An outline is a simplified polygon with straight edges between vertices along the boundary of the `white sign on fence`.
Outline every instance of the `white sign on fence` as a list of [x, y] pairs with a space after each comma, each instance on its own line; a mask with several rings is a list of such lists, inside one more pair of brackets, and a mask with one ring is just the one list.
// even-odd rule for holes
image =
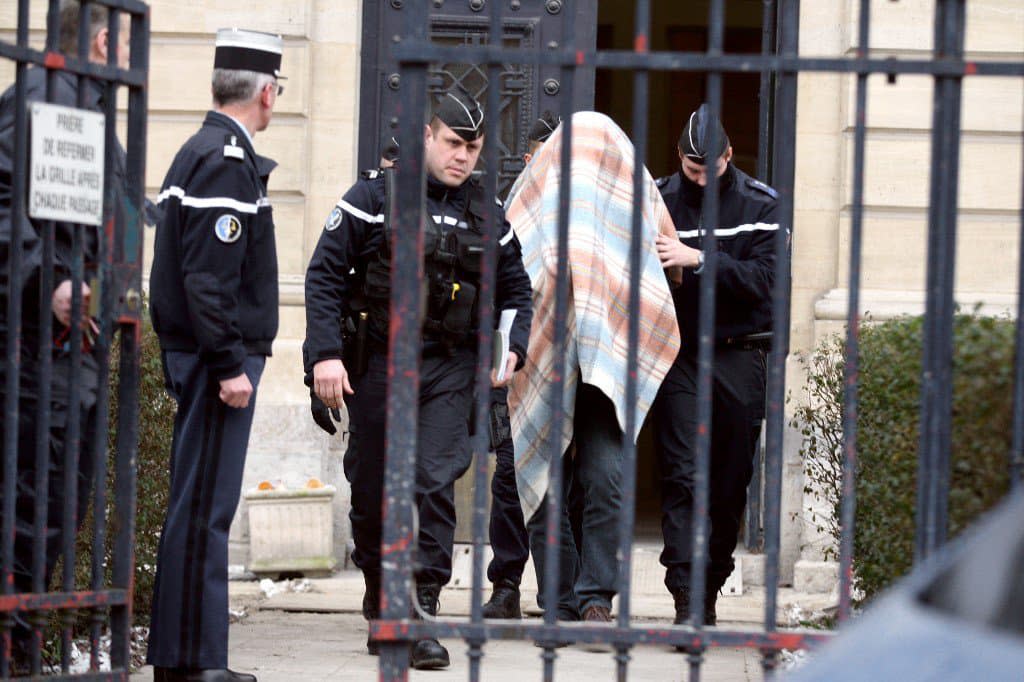
[[105, 124], [104, 116], [100, 113], [46, 103], [31, 104], [31, 134], [29, 200], [29, 216], [36, 219], [64, 221], [98, 226], [102, 223], [103, 205]]

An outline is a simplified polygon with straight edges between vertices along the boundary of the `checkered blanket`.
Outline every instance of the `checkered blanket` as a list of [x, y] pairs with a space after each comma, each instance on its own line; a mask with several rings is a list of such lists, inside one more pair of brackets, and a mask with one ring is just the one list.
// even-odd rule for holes
[[559, 425], [554, 423], [555, 304], [557, 269], [558, 212], [562, 127], [558, 129], [533, 158], [514, 186], [505, 212], [522, 244], [524, 264], [533, 284], [534, 316], [525, 366], [514, 376], [509, 393], [519, 493], [527, 519], [538, 508], [546, 492], [551, 458], [565, 452], [571, 440], [577, 381], [581, 380], [598, 388], [613, 401], [620, 428], [626, 429], [626, 372], [635, 368], [638, 380], [634, 441], [664, 377], [679, 351], [679, 333], [668, 281], [657, 256], [654, 239], [659, 232], [675, 238], [676, 230], [652, 177], [646, 172], [642, 208], [642, 261], [639, 344], [636, 366], [628, 364], [629, 284], [629, 248], [632, 229], [634, 149], [628, 137], [606, 116], [592, 112], [575, 113], [572, 120], [571, 206], [569, 216], [569, 291], [566, 369], [562, 398], [566, 417]]

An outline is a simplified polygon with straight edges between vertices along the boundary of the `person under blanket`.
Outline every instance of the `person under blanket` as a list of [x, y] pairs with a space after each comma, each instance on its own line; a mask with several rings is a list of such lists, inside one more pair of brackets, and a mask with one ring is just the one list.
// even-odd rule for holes
[[[576, 447], [565, 484], [578, 486], [583, 500], [580, 546], [580, 569], [575, 588], [583, 621], [610, 623], [611, 598], [617, 593], [619, 524], [622, 507], [623, 454], [627, 410], [633, 408], [634, 430], [627, 435], [635, 441], [663, 379], [679, 351], [679, 336], [669, 279], [679, 281], [678, 269], [672, 268], [667, 278], [655, 250], [658, 235], [675, 237], [675, 228], [652, 177], [645, 171], [642, 197], [633, 196], [634, 147], [620, 128], [605, 115], [585, 111], [572, 116], [571, 208], [569, 214], [569, 292], [565, 379], [559, 397], [552, 394], [558, 348], [555, 343], [555, 296], [557, 275], [558, 213], [563, 125], [556, 130], [515, 183], [506, 213], [522, 245], [523, 261], [533, 286], [534, 319], [529, 342], [531, 353], [511, 383], [509, 395], [516, 461], [517, 483], [525, 518], [530, 518], [546, 494], [552, 457], [563, 457], [572, 441]], [[634, 206], [641, 209], [640, 307], [631, 311], [629, 254]], [[639, 315], [640, 333], [635, 362], [630, 363], [628, 340], [630, 316]], [[637, 392], [633, 405], [626, 403], [627, 372], [636, 372]], [[561, 399], [566, 419], [554, 424], [555, 402]]]

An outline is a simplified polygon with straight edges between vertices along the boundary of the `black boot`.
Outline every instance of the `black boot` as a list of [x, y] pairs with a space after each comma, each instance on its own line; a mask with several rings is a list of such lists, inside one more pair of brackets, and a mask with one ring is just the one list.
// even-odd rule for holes
[[[367, 621], [380, 618], [380, 577], [364, 574], [365, 588], [362, 604], [362, 614]], [[367, 641], [367, 652], [371, 655], [379, 655], [379, 643], [371, 640], [368, 634]]]
[[522, 619], [520, 604], [520, 592], [518, 584], [506, 579], [500, 579], [494, 585], [491, 597], [483, 607], [483, 617], [489, 619]]
[[[445, 668], [450, 665], [449, 654], [446, 648], [439, 643], [437, 639], [429, 638], [417, 641], [412, 648], [411, 657], [411, 664], [414, 669], [427, 670]], [[441, 585], [433, 584], [417, 585], [417, 602], [424, 613], [433, 616], [437, 615]]]
[[675, 609], [675, 615], [674, 624], [679, 625], [686, 624], [690, 616], [690, 587], [686, 587], [672, 592]]
[[728, 573], [724, 575], [709, 573], [707, 580], [707, 588], [704, 611], [705, 616], [704, 620], [706, 625], [711, 626], [717, 625], [716, 601], [722, 588], [729, 576]]
[[[675, 606], [675, 617], [674, 624], [678, 625], [688, 623], [690, 616], [691, 594], [688, 586], [672, 593]], [[705, 626], [713, 626], [717, 625], [716, 602], [719, 586], [709, 585], [709, 590], [706, 594], [703, 612], [704, 616], [703, 622]], [[680, 651], [685, 650], [677, 647]]]

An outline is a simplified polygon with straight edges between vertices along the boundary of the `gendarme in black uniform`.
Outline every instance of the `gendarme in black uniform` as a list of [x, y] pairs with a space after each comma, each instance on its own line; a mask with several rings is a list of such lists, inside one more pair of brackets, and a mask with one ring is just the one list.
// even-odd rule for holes
[[[429, 611], [435, 607], [440, 588], [450, 580], [455, 523], [454, 483], [469, 467], [471, 455], [468, 432], [476, 358], [476, 293], [479, 283], [478, 265], [460, 260], [454, 263], [444, 255], [468, 251], [453, 244], [453, 239], [472, 249], [486, 229], [499, 241], [494, 309], [517, 309], [509, 343], [522, 364], [527, 347], [532, 309], [530, 282], [522, 263], [519, 244], [499, 205], [490, 207], [496, 224], [483, 224], [484, 192], [474, 179], [452, 188], [428, 173], [426, 208], [434, 227], [426, 237], [429, 253], [437, 244], [442, 260], [426, 255], [424, 266], [427, 295], [420, 388], [416, 481], [419, 529], [415, 571], [419, 602]], [[368, 586], [363, 612], [369, 617], [376, 616], [380, 576], [381, 504], [384, 483], [389, 256], [384, 234], [385, 176], [371, 171], [348, 190], [330, 214], [306, 273], [307, 338], [303, 349], [307, 377], [318, 362], [343, 358], [355, 394], [344, 396], [349, 415], [349, 443], [344, 459], [345, 474], [352, 486], [351, 520], [355, 545], [353, 559], [363, 572]], [[471, 97], [448, 95], [455, 103], [438, 110], [437, 118], [468, 142], [481, 137], [482, 112]], [[364, 369], [342, 339], [342, 320], [354, 316], [359, 309], [367, 314], [369, 327]], [[414, 667], [442, 667], [447, 664], [447, 652], [421, 657], [420, 642], [412, 654]]]
[[[775, 273], [775, 237], [779, 228], [775, 191], [729, 164], [719, 179], [718, 225], [705, 225], [702, 207], [704, 188], [688, 179], [683, 172], [657, 181], [683, 244], [703, 251], [705, 232], [714, 228], [718, 251], [712, 399], [713, 403], [710, 482], [710, 530], [705, 621], [714, 624], [714, 597], [734, 568], [732, 553], [735, 548], [763, 412], [765, 393], [765, 353], [761, 344], [751, 341], [748, 335], [771, 330], [771, 294]], [[680, 354], [662, 384], [655, 406], [662, 484], [664, 549], [660, 559], [666, 567], [665, 585], [676, 597], [678, 617], [681, 594], [688, 595], [691, 554], [696, 438], [697, 349], [701, 268], [685, 269], [681, 285], [673, 291], [682, 342]], [[706, 156], [709, 174], [729, 146], [725, 133], [703, 106], [691, 116], [680, 140], [680, 152], [702, 164]], [[710, 126], [718, 126], [721, 153], [706, 155]]]
[[[166, 175], [157, 203], [163, 212], [157, 226], [151, 280], [150, 314], [160, 341], [167, 388], [178, 405], [175, 420], [168, 508], [160, 544], [147, 662], [155, 666], [155, 679], [255, 682], [254, 677], [227, 670], [228, 623], [227, 578], [228, 533], [238, 503], [258, 384], [278, 326], [278, 276], [273, 217], [266, 186], [275, 162], [256, 154], [247, 127], [224, 111], [242, 116], [257, 132], [268, 125], [274, 101], [272, 91], [281, 61], [282, 42], [280, 36], [223, 28], [218, 33], [213, 86], [219, 109], [208, 113], [200, 130], [181, 147]], [[224, 85], [233, 78], [249, 78], [257, 93], [244, 100]], [[222, 384], [239, 391], [246, 378], [252, 391], [243, 407]]]

